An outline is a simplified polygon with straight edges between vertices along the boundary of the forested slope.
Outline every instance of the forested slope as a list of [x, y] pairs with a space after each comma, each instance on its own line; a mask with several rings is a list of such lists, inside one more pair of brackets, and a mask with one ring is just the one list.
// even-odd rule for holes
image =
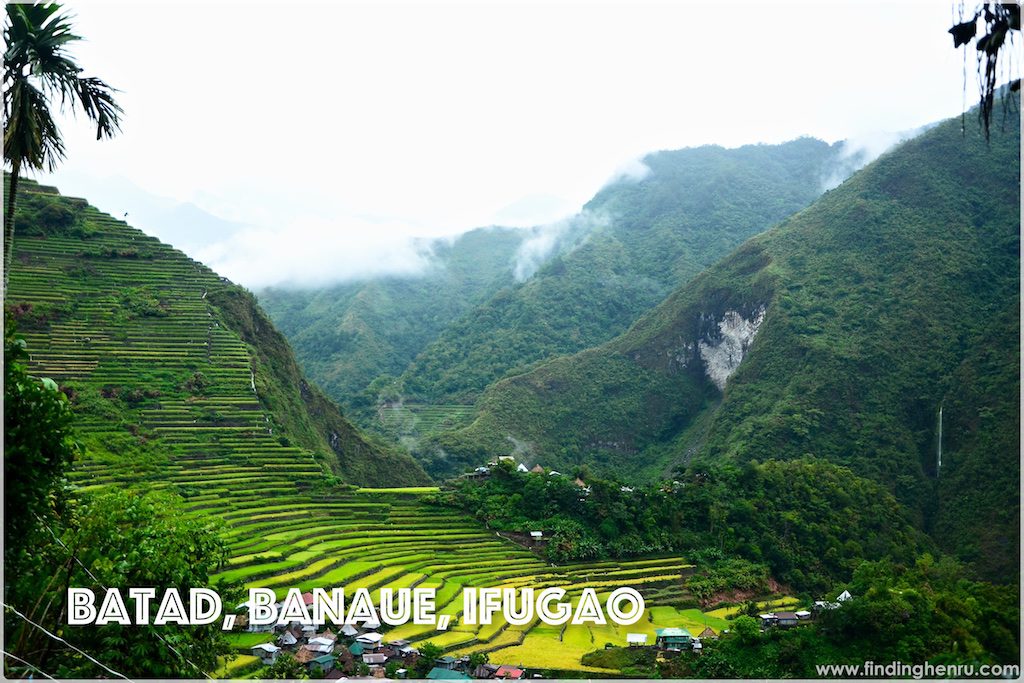
[[375, 379], [402, 373], [410, 361], [448, 325], [501, 288], [513, 282], [512, 268], [514, 253], [529, 233], [524, 230], [497, 227], [476, 229], [451, 240], [439, 239], [422, 245], [428, 265], [423, 273], [410, 276], [392, 276], [342, 283], [317, 289], [274, 287], [257, 292], [261, 304], [290, 342], [303, 369], [334, 400], [366, 420], [375, 417], [373, 410], [387, 380], [381, 380], [368, 389]]
[[485, 387], [514, 369], [558, 355], [577, 351], [611, 339], [675, 289], [745, 240], [809, 204], [821, 193], [823, 181], [835, 168], [839, 148], [808, 137], [777, 145], [750, 145], [734, 149], [710, 146], [652, 153], [642, 160], [649, 171], [643, 178], [623, 178], [601, 190], [584, 208], [580, 216], [557, 229], [560, 249], [527, 280], [501, 290], [445, 329], [414, 361], [402, 376], [401, 388], [407, 396], [423, 402], [473, 402]]
[[[432, 451], [436, 470], [451, 470], [476, 462], [483, 453], [510, 449], [511, 439], [544, 465], [561, 468], [583, 463], [622, 475], [651, 476], [682, 462], [817, 459], [843, 465], [886, 486], [939, 541], [986, 576], [1009, 577], [1018, 564], [1019, 486], [1019, 122], [1015, 113], [988, 145], [973, 124], [962, 134], [958, 117], [893, 150], [775, 229], [754, 238], [674, 294], [624, 334], [603, 346], [552, 361], [491, 386], [482, 400], [482, 413], [470, 427], [438, 437]], [[945, 424], [941, 470], [937, 470], [939, 408]]]

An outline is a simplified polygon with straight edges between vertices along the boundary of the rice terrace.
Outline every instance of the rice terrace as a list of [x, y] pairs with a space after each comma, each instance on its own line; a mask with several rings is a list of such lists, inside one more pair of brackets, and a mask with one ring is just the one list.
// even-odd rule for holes
[[[4, 492], [2, 668], [5, 679], [460, 681], [1020, 677], [1020, 249], [1020, 4], [953, 2], [953, 8], [843, 3], [706, 7], [684, 3], [320, 3], [308, 8], [213, 2], [196, 7], [27, 0], [7, 3], [4, 27]], [[282, 17], [315, 18], [285, 31]]]
[[[437, 609], [456, 618], [445, 633], [407, 623], [386, 633], [388, 638], [435, 643], [455, 657], [486, 651], [492, 660], [533, 669], [614, 673], [581, 664], [580, 657], [607, 644], [626, 645], [626, 631], [653, 634], [657, 628], [683, 626], [694, 633], [728, 626], [723, 613], [674, 606], [694, 603], [682, 585], [683, 573], [693, 568], [681, 557], [550, 565], [535, 553], [500, 536], [465, 514], [425, 502], [436, 487], [359, 488], [329, 484], [330, 473], [316, 455], [278, 434], [258, 390], [267, 379], [257, 374], [258, 360], [212, 301], [232, 285], [177, 251], [78, 200], [58, 196], [54, 189], [28, 184], [21, 195], [25, 207], [53, 206], [75, 226], [59, 235], [27, 235], [17, 241], [8, 300], [28, 303], [20, 314], [34, 372], [59, 382], [82, 408], [76, 425], [87, 450], [71, 473], [80, 491], [113, 486], [168, 491], [183, 497], [188, 514], [221, 519], [232, 555], [218, 578], [283, 591], [289, 588], [437, 588]], [[632, 586], [644, 594], [648, 613], [635, 626], [546, 626], [537, 620], [522, 628], [500, 622], [472, 627], [458, 625], [463, 586], [528, 587], [563, 586], [575, 597], [585, 587], [597, 588], [602, 599], [616, 586]], [[240, 652], [221, 671], [235, 676], [260, 665], [248, 648], [269, 639], [263, 632], [232, 635]]]

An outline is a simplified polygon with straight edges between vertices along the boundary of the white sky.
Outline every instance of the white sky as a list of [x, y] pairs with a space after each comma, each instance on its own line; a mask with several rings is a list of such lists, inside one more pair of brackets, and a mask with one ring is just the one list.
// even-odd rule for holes
[[[317, 253], [330, 278], [331, 250], [349, 251], [347, 262], [366, 264], [398, 248], [398, 236], [449, 234], [492, 223], [529, 225], [550, 221], [577, 210], [617, 169], [647, 152], [710, 143], [732, 146], [812, 135], [829, 141], [911, 128], [958, 114], [964, 104], [961, 55], [946, 32], [953, 22], [952, 1], [873, 5], [865, 2], [792, 4], [515, 2], [318, 4], [233, 2], [112, 4], [67, 1], [84, 41], [74, 50], [87, 75], [97, 75], [122, 91], [123, 134], [100, 143], [84, 120], [63, 126], [69, 157], [55, 177], [45, 179], [71, 195], [89, 179], [122, 176], [149, 193], [195, 204], [223, 218], [250, 224], [262, 231], [219, 243], [211, 265], [250, 287], [285, 278], [302, 280], [303, 263]], [[973, 57], [968, 63], [967, 104], [976, 98]], [[351, 264], [338, 266], [337, 278], [359, 272]], [[317, 248], [314, 243], [329, 232], [334, 237]]]

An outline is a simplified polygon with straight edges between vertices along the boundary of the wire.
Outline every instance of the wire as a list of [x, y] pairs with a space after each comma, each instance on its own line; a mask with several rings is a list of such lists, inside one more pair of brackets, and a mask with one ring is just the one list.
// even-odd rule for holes
[[86, 573], [94, 582], [102, 588], [106, 589], [103, 585], [79, 559], [75, 553], [56, 535], [52, 528], [47, 525], [43, 519], [37, 516], [37, 521], [46, 528], [57, 543], [69, 553], [71, 557]]
[[13, 607], [4, 603], [0, 603], [5, 608], [13, 613], [51, 638], [66, 645], [80, 654], [93, 663], [110, 673], [125, 680], [131, 680], [126, 676], [108, 667], [95, 659], [87, 653], [60, 637], [52, 633], [42, 626], [31, 620]]
[[[99, 587], [105, 591], [109, 590], [92, 573], [81, 561], [77, 556], [55, 533], [45, 522], [43, 519], [37, 516], [37, 520], [45, 527], [61, 547], [68, 551], [71, 557]], [[200, 667], [191, 661], [160, 634], [154, 631], [153, 635], [162, 642], [175, 654], [198, 671], [206, 678], [212, 680], [212, 677]]]
[[13, 659], [26, 665], [31, 669], [41, 674], [51, 680], [57, 680], [56, 678], [48, 674], [44, 671], [33, 665], [27, 661], [10, 653], [4, 651], [0, 648], [0, 655]]

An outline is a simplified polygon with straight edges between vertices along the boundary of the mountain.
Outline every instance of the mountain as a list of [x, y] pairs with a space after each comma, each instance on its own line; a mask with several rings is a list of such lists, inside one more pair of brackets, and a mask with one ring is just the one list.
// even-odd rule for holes
[[985, 577], [1013, 579], [1019, 563], [1019, 241], [1020, 232], [1019, 115], [1014, 111], [988, 145], [974, 125], [961, 132], [961, 117], [946, 122], [891, 151], [777, 227], [754, 238], [675, 292], [626, 332], [601, 346], [558, 358], [493, 384], [481, 398], [479, 416], [470, 426], [442, 434], [426, 446], [428, 469], [447, 473], [482, 461], [483, 455], [517, 449], [522, 459], [562, 470], [581, 464], [626, 478], [652, 478], [688, 461], [696, 469], [726, 462], [808, 459], [837, 464], [884, 485], [942, 545]]
[[532, 245], [544, 257], [544, 245], [550, 245], [550, 257], [519, 273], [522, 281], [503, 288], [448, 327], [411, 362], [398, 386], [410, 400], [432, 403], [472, 403], [490, 383], [525, 365], [599, 344], [626, 330], [631, 323], [675, 289], [748, 238], [809, 204], [822, 192], [823, 181], [835, 171], [840, 147], [806, 137], [779, 145], [750, 145], [734, 149], [710, 146], [649, 154], [643, 160], [647, 175], [624, 177], [601, 190], [574, 219], [543, 229], [519, 251], [522, 258]]
[[452, 240], [436, 240], [430, 243], [431, 266], [426, 273], [412, 277], [397, 276], [345, 283], [322, 289], [267, 288], [257, 293], [261, 304], [290, 341], [303, 368], [336, 401], [372, 421], [381, 382], [363, 394], [369, 384], [383, 375], [399, 375], [411, 360], [450, 323], [503, 286], [512, 282], [512, 261], [527, 231], [496, 227], [473, 230]]
[[82, 472], [100, 468], [121, 483], [145, 481], [167, 469], [186, 471], [196, 459], [222, 458], [287, 489], [308, 486], [328, 472], [354, 485], [392, 485], [428, 483], [430, 479], [412, 459], [362, 435], [316, 387], [305, 380], [286, 341], [256, 304], [252, 295], [160, 241], [97, 211], [83, 200], [59, 196], [56, 191], [25, 180], [18, 197], [14, 257], [6, 303], [32, 354], [31, 371], [61, 383], [83, 428], [88, 457]]
[[204, 248], [225, 240], [248, 227], [242, 223], [227, 220], [206, 211], [191, 202], [182, 202], [147, 192], [123, 176], [100, 177], [62, 171], [55, 175], [52, 182], [79, 197], [88, 197], [91, 203], [101, 211], [130, 220], [132, 225], [193, 257], [197, 257]]

